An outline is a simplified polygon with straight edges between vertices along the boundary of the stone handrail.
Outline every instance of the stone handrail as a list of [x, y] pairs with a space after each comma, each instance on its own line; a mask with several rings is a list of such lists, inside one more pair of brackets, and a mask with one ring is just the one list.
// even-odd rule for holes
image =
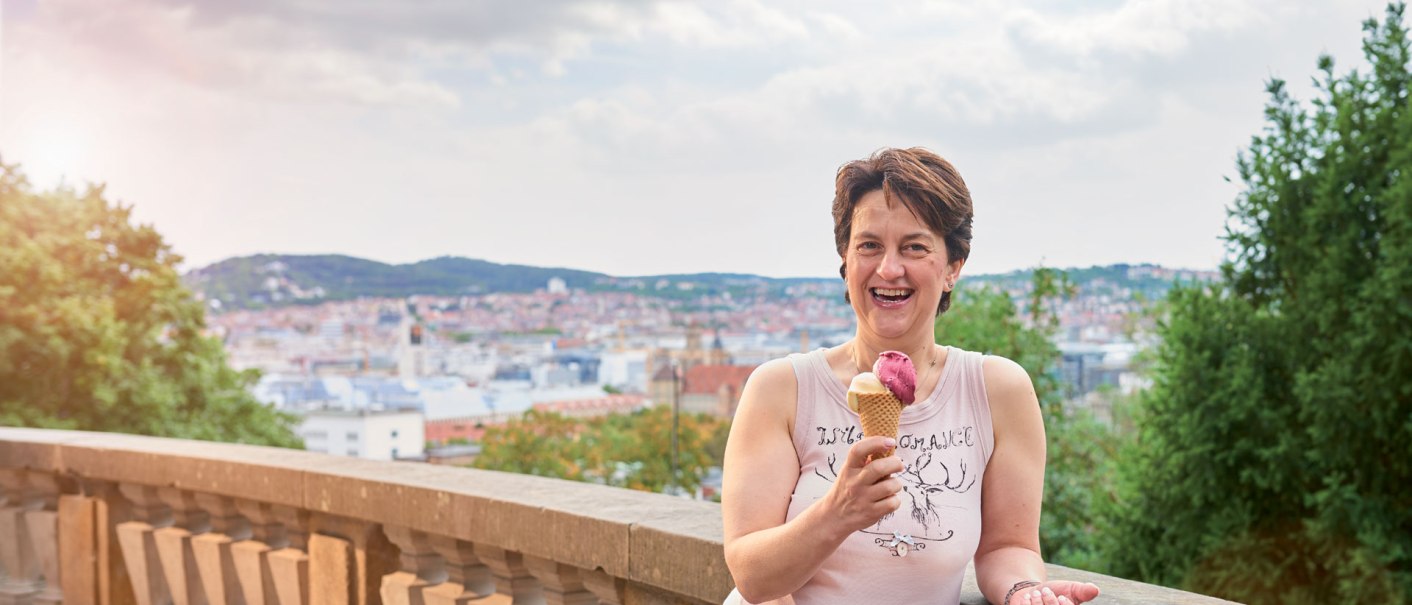
[[[496, 604], [720, 604], [733, 586], [723, 556], [719, 505], [590, 484], [482, 470], [352, 459], [285, 449], [102, 433], [0, 427], [0, 603], [199, 604]], [[1226, 601], [1053, 566], [1050, 575], [1097, 582], [1104, 588], [1098, 603], [1214, 604]], [[969, 575], [962, 603], [985, 604]]]

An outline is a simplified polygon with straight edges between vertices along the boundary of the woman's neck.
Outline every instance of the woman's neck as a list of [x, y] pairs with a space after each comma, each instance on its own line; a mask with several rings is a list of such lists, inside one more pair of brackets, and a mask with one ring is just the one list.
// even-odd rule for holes
[[921, 375], [924, 368], [935, 366], [937, 355], [936, 348], [933, 341], [928, 338], [919, 338], [912, 342], [882, 341], [871, 341], [859, 333], [853, 340], [850, 349], [854, 364], [859, 373], [871, 371], [873, 365], [882, 352], [892, 350], [899, 351], [909, 356]]

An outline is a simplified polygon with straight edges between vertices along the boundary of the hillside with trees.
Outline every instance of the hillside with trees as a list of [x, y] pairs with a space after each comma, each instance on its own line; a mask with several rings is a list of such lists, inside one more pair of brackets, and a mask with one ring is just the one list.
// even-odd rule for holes
[[[550, 279], [562, 279], [566, 288], [590, 291], [625, 291], [653, 297], [686, 300], [727, 293], [738, 301], [789, 296], [822, 296], [841, 299], [841, 281], [836, 278], [775, 278], [735, 273], [707, 273], [622, 277], [573, 269], [504, 264], [459, 257], [442, 257], [399, 266], [345, 255], [305, 255], [265, 254], [227, 259], [186, 273], [186, 284], [219, 309], [248, 309], [372, 297], [400, 298], [417, 295], [458, 296], [503, 292], [522, 293], [545, 289]], [[1176, 284], [1203, 283], [1213, 278], [1215, 272], [1171, 269], [1149, 264], [1117, 264], [1064, 270], [1084, 295], [1159, 300]], [[1034, 268], [1000, 274], [966, 275], [966, 283], [1022, 294], [1031, 286]]]

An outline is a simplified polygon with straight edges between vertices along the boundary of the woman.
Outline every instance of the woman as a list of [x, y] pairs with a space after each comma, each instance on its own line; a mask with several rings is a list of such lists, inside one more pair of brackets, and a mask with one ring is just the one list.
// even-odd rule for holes
[[[978, 584], [989, 602], [1010, 605], [1076, 605], [1098, 596], [1096, 585], [1047, 580], [1039, 551], [1038, 531], [1045, 457], [1045, 436], [1036, 396], [1026, 371], [1012, 361], [935, 344], [933, 322], [949, 306], [951, 293], [969, 254], [973, 208], [964, 182], [948, 162], [925, 149], [884, 150], [840, 168], [832, 212], [846, 295], [858, 318], [855, 337], [842, 345], [769, 362], [756, 370], [745, 386], [725, 452], [723, 498], [726, 559], [741, 598], [750, 603], [957, 603], [967, 562], [974, 559]], [[906, 353], [917, 366], [917, 401], [903, 412], [898, 438], [862, 437], [857, 415], [845, 405], [846, 385], [888, 349]], [[897, 455], [868, 461], [869, 457], [895, 445]]]

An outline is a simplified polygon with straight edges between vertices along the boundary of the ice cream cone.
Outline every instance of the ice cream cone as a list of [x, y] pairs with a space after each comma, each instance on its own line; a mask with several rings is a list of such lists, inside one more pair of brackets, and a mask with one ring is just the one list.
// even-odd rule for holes
[[[855, 394], [864, 436], [884, 436], [897, 438], [901, 414], [903, 407], [901, 401], [889, 391], [884, 393], [859, 393]], [[877, 457], [885, 457], [893, 455], [894, 449], [890, 447]]]

